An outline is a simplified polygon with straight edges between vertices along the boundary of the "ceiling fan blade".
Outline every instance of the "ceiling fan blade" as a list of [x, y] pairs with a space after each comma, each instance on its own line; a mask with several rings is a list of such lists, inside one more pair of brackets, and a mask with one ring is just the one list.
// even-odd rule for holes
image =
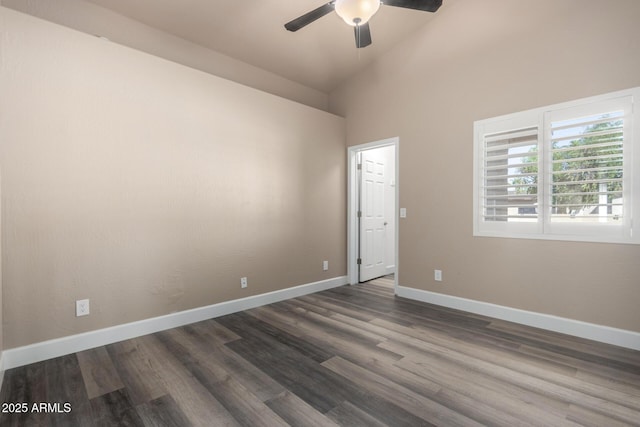
[[363, 48], [370, 45], [372, 42], [369, 24], [368, 22], [362, 25], [358, 25], [354, 27], [356, 43], [357, 48]]
[[436, 12], [442, 4], [442, 0], [383, 0], [381, 4], [388, 6], [400, 7], [430, 12]]
[[302, 28], [320, 18], [333, 11], [334, 11], [334, 1], [331, 1], [289, 22], [285, 24], [285, 28], [290, 31], [294, 32]]

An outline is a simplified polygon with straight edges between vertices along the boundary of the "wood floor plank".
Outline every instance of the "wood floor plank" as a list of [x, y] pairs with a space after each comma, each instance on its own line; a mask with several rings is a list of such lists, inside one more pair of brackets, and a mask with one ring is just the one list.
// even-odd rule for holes
[[363, 283], [355, 285], [354, 289], [365, 294], [370, 295], [380, 296], [386, 298], [390, 298], [393, 294], [393, 289], [388, 286], [382, 286], [378, 284], [380, 282], [376, 281], [375, 282], [371, 282]]
[[[318, 411], [324, 413], [339, 405], [344, 401], [348, 400], [375, 418], [393, 425], [419, 425], [423, 420], [391, 402], [386, 401], [366, 391], [360, 389], [356, 385], [322, 366], [315, 361], [290, 348], [275, 346], [268, 341], [244, 339], [226, 344], [233, 350], [271, 376]], [[224, 325], [225, 319], [220, 320]]]
[[262, 402], [280, 395], [285, 392], [285, 388], [272, 378], [228, 348], [217, 340], [211, 340], [207, 334], [200, 330], [192, 329], [189, 326], [180, 328], [196, 347], [194, 352], [206, 355], [206, 362], [216, 362], [219, 366], [223, 366], [226, 371], [253, 393]]
[[605, 359], [611, 359], [630, 364], [633, 366], [640, 366], [640, 352], [625, 348], [610, 345], [578, 337], [541, 329], [497, 319], [493, 319], [487, 329], [506, 332], [519, 337], [530, 339], [536, 342], [541, 342], [555, 345], [561, 347], [567, 347], [582, 352], [593, 354]]
[[126, 387], [129, 394], [129, 397], [134, 405], [149, 402], [167, 394], [169, 391], [165, 386], [154, 363], [154, 359], [152, 355], [147, 353], [146, 349], [141, 345], [137, 339], [132, 339], [108, 345], [106, 349], [118, 373], [121, 380]]
[[246, 391], [248, 390], [232, 377], [228, 377], [224, 380], [213, 383], [206, 381], [206, 375], [197, 371], [193, 372], [199, 377], [206, 387], [225, 407], [240, 424], [249, 427], [255, 426], [272, 427], [284, 427], [288, 425], [280, 416], [265, 404]]
[[78, 360], [75, 353], [45, 361], [46, 372], [47, 394], [48, 402], [64, 404], [69, 402], [71, 411], [67, 413], [59, 413], [51, 414], [50, 419], [52, 425], [76, 426], [83, 427], [93, 425], [93, 415], [89, 399], [87, 394]]
[[473, 420], [410, 390], [339, 357], [335, 357], [323, 363], [324, 366], [354, 382], [363, 388], [369, 390], [382, 398], [399, 406], [423, 420], [436, 425], [465, 426], [480, 426], [483, 425]]
[[183, 326], [184, 329], [193, 334], [198, 334], [204, 338], [219, 345], [223, 345], [227, 343], [242, 338], [220, 324], [213, 319], [209, 319], [201, 322], [194, 323], [189, 325]]
[[[46, 414], [35, 413], [31, 412], [31, 405], [35, 402], [46, 401], [46, 387], [45, 362], [40, 362], [29, 365], [12, 369], [6, 372], [3, 384], [3, 393], [4, 398], [2, 403], [13, 404], [19, 404], [17, 408], [14, 406], [6, 412], [0, 412], [0, 425], [5, 426], [13, 426], [44, 425], [46, 418]], [[25, 403], [27, 404], [26, 409], [21, 405]]]
[[[436, 354], [453, 356], [457, 355], [458, 359], [476, 362], [485, 362], [496, 367], [498, 362], [501, 369], [506, 369], [525, 376], [532, 380], [539, 380], [550, 384], [549, 388], [564, 387], [568, 390], [574, 391], [601, 401], [605, 401], [612, 398], [621, 404], [640, 411], [640, 402], [632, 395], [589, 383], [575, 378], [575, 368], [561, 369], [551, 364], [541, 365], [541, 362], [535, 362], [522, 355], [511, 352], [490, 350], [470, 345], [466, 342], [456, 341], [436, 333], [425, 333], [420, 334], [424, 339], [405, 338], [403, 342], [431, 354]], [[392, 350], [402, 352], [398, 346], [385, 342], [380, 344], [381, 347], [387, 347]]]
[[371, 283], [377, 286], [386, 288], [393, 292], [395, 284], [395, 280], [394, 275], [389, 275], [376, 279], [369, 283]]
[[601, 414], [584, 407], [575, 405], [570, 405], [567, 411], [567, 415], [566, 417], [567, 421], [573, 422], [580, 426], [587, 427], [623, 427], [636, 426], [640, 425], [640, 420], [633, 424], [626, 422], [614, 419], [612, 417]]
[[111, 359], [105, 347], [100, 347], [76, 353], [89, 399], [117, 390], [124, 387], [119, 375], [113, 364]]
[[533, 375], [539, 375], [545, 377], [558, 375], [568, 377], [574, 377], [577, 372], [576, 367], [571, 364], [564, 363], [560, 361], [541, 358], [521, 350], [521, 346], [512, 347], [508, 346], [495, 346], [480, 344], [476, 341], [470, 341], [464, 336], [457, 335], [454, 337], [444, 333], [436, 332], [420, 326], [415, 326], [411, 329], [417, 334], [413, 336], [437, 344], [444, 345], [462, 352], [466, 354], [479, 355], [485, 360], [494, 360], [497, 358], [503, 358], [509, 361], [510, 366], [514, 368]]
[[566, 345], [561, 345], [543, 340], [526, 337], [522, 334], [515, 334], [486, 329], [483, 333], [502, 338], [507, 338], [522, 345], [528, 345], [543, 349], [548, 349], [557, 354], [568, 356], [575, 359], [612, 367], [619, 369], [634, 375], [640, 375], [640, 365], [635, 361], [620, 360], [623, 358], [615, 358], [608, 355], [604, 355], [595, 350], [594, 346], [585, 343]]
[[[0, 391], [0, 402], [9, 404], [23, 401], [26, 390], [26, 386], [24, 374], [26, 367], [23, 366], [7, 370], [4, 375], [2, 388]], [[20, 418], [26, 417], [26, 414], [17, 413], [8, 410], [6, 411], [0, 411], [0, 425], [11, 427], [20, 425]]]
[[164, 388], [168, 390], [180, 409], [188, 418], [192, 425], [206, 427], [214, 425], [229, 426], [236, 426], [240, 425], [233, 417], [185, 367], [158, 340], [155, 335], [148, 335], [137, 339], [141, 345], [152, 358], [152, 363], [155, 367], [164, 384]]
[[223, 366], [216, 361], [214, 355], [209, 355], [201, 351], [201, 347], [194, 343], [180, 328], [155, 334], [158, 339], [209, 392], [212, 396], [218, 400], [240, 424], [247, 426], [286, 426], [285, 422], [249, 390], [229, 374]]
[[338, 294], [333, 294], [328, 291], [324, 291], [314, 295], [323, 301], [327, 301], [341, 307], [370, 315], [374, 318], [378, 318], [390, 320], [397, 322], [405, 326], [410, 326], [413, 324], [406, 319], [403, 319], [402, 316], [395, 316], [393, 311], [379, 310], [375, 308], [360, 304], [356, 301], [349, 300], [344, 298]]
[[334, 313], [339, 313], [348, 317], [367, 322], [377, 317], [375, 315], [363, 310], [358, 310], [354, 308], [333, 303], [330, 299], [324, 298], [318, 294], [312, 294], [297, 298], [299, 300], [308, 304], [311, 304], [320, 310], [322, 309]]
[[565, 355], [561, 355], [547, 349], [543, 349], [527, 345], [522, 345], [519, 351], [545, 359], [563, 363], [573, 366], [577, 369], [577, 376], [583, 375], [587, 376], [590, 374], [594, 376], [599, 376], [604, 379], [602, 381], [617, 386], [626, 384], [627, 388], [637, 390], [637, 384], [640, 384], [640, 376], [616, 367], [601, 364], [591, 361], [578, 360], [572, 357]]
[[135, 409], [143, 423], [147, 427], [189, 427], [192, 425], [186, 416], [170, 395], [165, 395], [151, 401], [138, 405]]
[[470, 314], [459, 310], [451, 309], [404, 298], [399, 297], [395, 299], [395, 312], [404, 314], [413, 319], [423, 321], [427, 320], [441, 323], [449, 326], [453, 326], [479, 329], [490, 325], [492, 319], [483, 316]]
[[93, 421], [96, 426], [121, 426], [144, 427], [143, 422], [131, 402], [125, 389], [121, 389], [100, 396], [95, 398], [91, 399], [91, 405], [93, 417]]
[[[348, 324], [339, 322], [292, 304], [285, 306], [289, 308], [285, 312], [273, 310], [269, 307], [264, 307], [260, 309], [260, 313], [271, 319], [275, 319], [279, 320], [281, 324], [295, 325], [301, 336], [307, 337], [313, 337], [313, 339], [323, 342], [323, 345], [342, 340], [346, 342], [355, 344], [366, 347], [371, 347], [375, 352], [375, 346], [386, 338], [368, 331], [356, 328]], [[396, 355], [385, 354], [382, 355], [383, 358], [390, 357], [393, 359], [397, 359]]]
[[[292, 321], [284, 315], [281, 310], [275, 310], [270, 307], [259, 307], [248, 312], [250, 315], [261, 321], [285, 332], [290, 335], [302, 340], [305, 332], [299, 328], [296, 322]], [[332, 356], [326, 355], [328, 358]]]
[[294, 301], [286, 303], [291, 311], [302, 318], [306, 319], [322, 328], [334, 337], [337, 334], [345, 334], [346, 337], [361, 341], [365, 343], [375, 345], [380, 342], [386, 340], [386, 337], [375, 333], [365, 329], [350, 325], [349, 323], [339, 321], [325, 314], [320, 314], [309, 308], [304, 302]]
[[[326, 360], [333, 356], [334, 354], [319, 346], [302, 339], [259, 319], [251, 315], [251, 311], [244, 313], [238, 313], [222, 317], [217, 319], [219, 323], [236, 333], [244, 339], [267, 342], [274, 346], [284, 348], [286, 347], [294, 350], [318, 362]], [[235, 341], [228, 344], [230, 347]]]
[[[385, 426], [394, 427], [384, 423], [383, 423], [347, 401], [346, 401], [341, 404], [327, 413], [326, 416], [340, 426], [359, 427], [387, 427]], [[428, 427], [430, 423], [425, 422], [421, 424], [421, 427]]]
[[344, 301], [361, 306], [367, 307], [381, 313], [388, 313], [394, 311], [396, 302], [392, 300], [380, 296], [367, 294], [363, 292], [353, 288], [340, 287], [325, 291], [324, 292], [325, 295], [330, 295], [334, 298], [340, 301]]
[[[434, 354], [447, 358], [453, 362], [492, 376], [526, 389], [533, 393], [538, 393], [568, 404], [572, 403], [592, 408], [593, 410], [610, 414], [613, 418], [634, 424], [640, 417], [640, 412], [618, 403], [613, 403], [601, 397], [595, 397], [572, 388], [566, 387], [518, 372], [493, 363], [471, 357], [463, 354], [432, 346], [430, 351]], [[426, 369], [431, 360], [414, 353], [396, 364], [409, 370], [415, 369], [414, 373], [419, 373], [422, 369]], [[397, 343], [387, 342], [380, 344], [401, 352]]]
[[[379, 374], [384, 373], [396, 382], [412, 389], [422, 386], [421, 378], [439, 386], [438, 392], [431, 396], [432, 400], [459, 412], [492, 425], [511, 425], [518, 424], [515, 420], [526, 419], [530, 425], [541, 426], [553, 426], [566, 425], [565, 416], [568, 404], [560, 403], [546, 397], [527, 392], [504, 381], [497, 381], [457, 364], [452, 364], [437, 358], [429, 358], [429, 363], [418, 366], [410, 366], [411, 360], [403, 360], [389, 369], [382, 366], [369, 366], [370, 370]], [[504, 414], [494, 420], [490, 417]], [[397, 369], [405, 372], [399, 376]], [[546, 408], [540, 412], [539, 408]], [[406, 385], [407, 380], [412, 381]]]
[[258, 310], [254, 309], [250, 312], [258, 311], [262, 319], [275, 325], [286, 324], [293, 324], [304, 335], [300, 337], [319, 347], [327, 350], [333, 355], [337, 354], [350, 360], [358, 361], [367, 360], [371, 358], [393, 361], [398, 360], [400, 356], [390, 351], [378, 347], [379, 340], [374, 340], [346, 332], [348, 325], [342, 331], [336, 328], [326, 329], [328, 323], [320, 324], [316, 321], [311, 321], [298, 312], [292, 311], [282, 312], [265, 307]]
[[338, 405], [343, 399], [336, 395], [343, 394], [341, 390], [334, 391], [331, 386], [331, 382], [326, 379], [317, 362], [293, 348], [288, 348], [275, 345], [266, 339], [262, 340], [254, 336], [226, 344], [229, 348], [273, 378], [287, 389], [291, 391], [317, 410], [323, 413]]
[[76, 355], [72, 354], [6, 371], [3, 386], [2, 403], [17, 403], [26, 404], [26, 412], [17, 413], [6, 412], [0, 412], [0, 426], [37, 426], [42, 425], [93, 426], [92, 416], [77, 360]]
[[329, 418], [317, 411], [297, 396], [289, 391], [285, 391], [279, 395], [265, 402], [271, 409], [290, 425], [295, 427], [314, 426], [337, 427], [338, 425]]

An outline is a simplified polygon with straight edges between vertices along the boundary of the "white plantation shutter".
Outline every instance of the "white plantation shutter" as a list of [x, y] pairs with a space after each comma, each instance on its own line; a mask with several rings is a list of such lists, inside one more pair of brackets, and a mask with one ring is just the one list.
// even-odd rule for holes
[[[549, 136], [550, 165], [548, 169], [550, 222], [598, 223], [603, 224], [619, 224], [624, 216], [624, 189], [626, 185], [624, 168], [625, 160], [625, 123], [629, 120], [630, 108], [626, 109], [623, 103], [617, 102], [612, 106], [620, 109], [607, 110], [605, 106], [598, 108], [599, 112], [581, 117], [576, 113], [576, 117], [553, 120], [554, 114], [549, 112]], [[567, 116], [571, 112], [563, 112], [563, 116]]]
[[483, 170], [482, 215], [484, 221], [537, 221], [538, 188], [538, 130], [537, 126], [521, 129], [511, 130], [484, 135], [484, 159]]
[[640, 98], [640, 88], [474, 122], [474, 236], [512, 237], [626, 243], [640, 243], [640, 232], [633, 233], [633, 214], [640, 211], [640, 139], [637, 135], [640, 124], [640, 114], [633, 112], [634, 99]]

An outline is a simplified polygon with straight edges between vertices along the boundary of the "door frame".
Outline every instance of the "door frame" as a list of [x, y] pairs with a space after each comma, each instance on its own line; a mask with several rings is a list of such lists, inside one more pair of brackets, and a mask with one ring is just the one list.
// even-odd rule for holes
[[394, 291], [397, 293], [399, 278], [398, 272], [400, 263], [399, 254], [399, 140], [399, 136], [371, 142], [353, 146], [347, 147], [348, 173], [348, 186], [347, 191], [348, 195], [347, 208], [347, 234], [348, 240], [347, 257], [347, 273], [349, 285], [358, 284], [358, 267], [357, 263], [358, 251], [358, 225], [357, 216], [359, 193], [357, 162], [358, 153], [370, 149], [393, 146], [395, 150], [395, 204], [396, 208], [394, 213], [395, 239], [394, 245], [395, 249], [395, 261], [396, 271], [394, 277]]

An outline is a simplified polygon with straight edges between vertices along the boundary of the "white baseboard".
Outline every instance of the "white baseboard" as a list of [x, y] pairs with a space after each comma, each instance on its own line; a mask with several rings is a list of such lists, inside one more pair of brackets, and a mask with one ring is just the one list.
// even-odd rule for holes
[[5, 350], [3, 356], [4, 368], [9, 369], [81, 351], [120, 341], [137, 337], [180, 326], [261, 306], [348, 284], [347, 275], [334, 278], [262, 294], [174, 313], [162, 316], [74, 335], [37, 343], [26, 346]]
[[396, 269], [395, 265], [389, 265], [391, 266], [386, 266], [385, 276], [386, 275], [395, 274], [396, 270]]
[[543, 329], [623, 347], [640, 351], [640, 333], [632, 331], [614, 328], [541, 313], [522, 310], [474, 300], [406, 287], [398, 286], [396, 290], [396, 295], [402, 297], [460, 310]]

